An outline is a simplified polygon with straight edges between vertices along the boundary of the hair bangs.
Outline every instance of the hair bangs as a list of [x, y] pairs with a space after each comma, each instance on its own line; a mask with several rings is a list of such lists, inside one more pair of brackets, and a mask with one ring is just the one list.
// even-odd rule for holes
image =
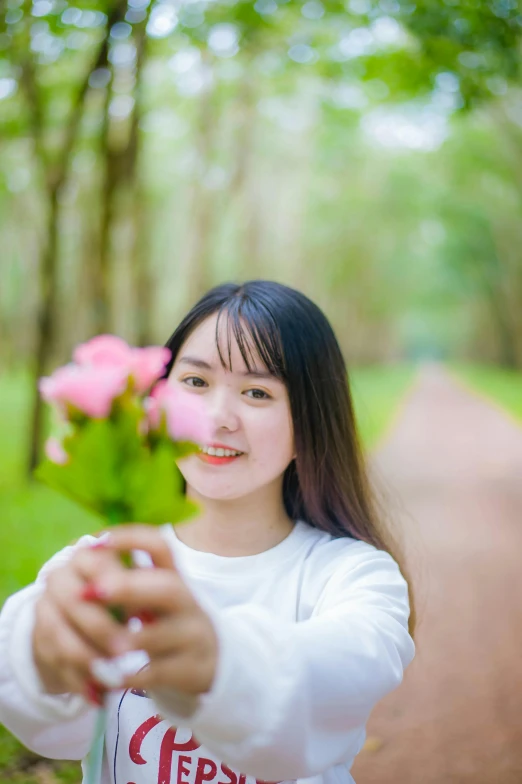
[[[232, 361], [231, 357], [232, 339], [236, 342], [243, 360], [248, 371], [252, 372], [258, 369], [258, 357], [265, 369], [275, 377], [286, 382], [285, 364], [281, 338], [275, 321], [269, 311], [258, 304], [236, 298], [224, 302], [219, 310], [216, 325], [216, 345], [222, 366], [232, 372]], [[228, 366], [225, 360], [220, 344], [220, 324], [223, 313], [226, 317], [226, 352], [228, 356]]]

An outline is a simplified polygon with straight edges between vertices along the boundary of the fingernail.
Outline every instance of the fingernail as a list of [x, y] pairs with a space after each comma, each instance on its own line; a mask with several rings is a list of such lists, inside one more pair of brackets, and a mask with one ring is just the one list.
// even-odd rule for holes
[[107, 548], [108, 546], [108, 541], [109, 535], [104, 535], [104, 537], [103, 538], [99, 538], [92, 544], [90, 546], [91, 549], [100, 549]]
[[147, 610], [142, 610], [136, 617], [144, 624], [150, 624], [155, 622], [156, 616], [152, 612]]
[[104, 692], [103, 688], [94, 681], [91, 680], [86, 683], [86, 697], [89, 702], [99, 707], [103, 707], [104, 704], [103, 699]]
[[105, 592], [93, 583], [87, 583], [84, 587], [81, 592], [81, 598], [86, 601], [102, 601], [107, 598]]

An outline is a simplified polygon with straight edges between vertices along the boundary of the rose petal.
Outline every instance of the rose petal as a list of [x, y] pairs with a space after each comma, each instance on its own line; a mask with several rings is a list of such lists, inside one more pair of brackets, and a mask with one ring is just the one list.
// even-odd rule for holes
[[57, 438], [51, 437], [47, 439], [45, 446], [45, 455], [53, 462], [60, 465], [68, 463], [69, 457], [62, 444]]
[[201, 444], [205, 444], [211, 439], [212, 431], [202, 400], [191, 393], [175, 387], [165, 379], [157, 383], [147, 401], [146, 408], [150, 424], [153, 429], [158, 428], [161, 412], [165, 412], [167, 420], [167, 429], [170, 436], [174, 441], [188, 440]]
[[137, 390], [140, 394], [148, 390], [152, 385], [156, 381], [161, 377], [171, 357], [171, 352], [167, 347], [154, 346], [143, 348], [136, 348], [132, 350], [130, 369]]
[[128, 373], [125, 367], [91, 366], [81, 366], [70, 364], [57, 370], [51, 376], [40, 379], [39, 388], [43, 398], [48, 402], [63, 405], [70, 404], [87, 415], [94, 418], [104, 418], [109, 415], [114, 398], [121, 394], [125, 389], [127, 383]]
[[117, 336], [109, 334], [103, 334], [95, 337], [88, 341], [77, 346], [74, 352], [73, 357], [74, 361], [80, 365], [113, 366], [125, 366], [130, 367], [132, 356], [132, 349], [125, 341]]

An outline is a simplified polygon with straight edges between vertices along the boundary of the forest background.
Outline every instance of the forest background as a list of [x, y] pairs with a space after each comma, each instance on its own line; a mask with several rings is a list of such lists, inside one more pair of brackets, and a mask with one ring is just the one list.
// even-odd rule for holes
[[[92, 522], [45, 489], [24, 483], [38, 457], [46, 424], [34, 380], [69, 359], [73, 345], [101, 332], [115, 332], [135, 344], [163, 343], [191, 303], [211, 285], [228, 280], [271, 278], [299, 288], [322, 307], [332, 321], [348, 363], [363, 436], [369, 449], [382, 436], [413, 376], [415, 362], [441, 360], [514, 413], [522, 416], [522, 10], [517, 0], [256, 0], [3, 0], [0, 9], [0, 491], [4, 523], [0, 539], [5, 554], [0, 599], [32, 578], [42, 560]], [[12, 765], [12, 742], [6, 735], [6, 751], [0, 765]], [[16, 764], [7, 779], [26, 775]]]
[[[520, 263], [522, 182], [521, 11], [517, 0], [372, 1], [232, 0], [115, 0], [70, 4], [65, 0], [8, 0], [0, 26], [0, 350], [3, 367], [32, 370], [33, 379], [70, 355], [72, 345], [95, 333], [113, 331], [138, 344], [164, 341], [189, 303], [218, 280], [266, 277], [297, 285], [324, 307], [334, 324], [350, 366], [423, 358], [466, 359], [518, 369], [522, 363], [522, 267]], [[28, 466], [36, 462], [42, 429], [41, 408], [34, 393]]]

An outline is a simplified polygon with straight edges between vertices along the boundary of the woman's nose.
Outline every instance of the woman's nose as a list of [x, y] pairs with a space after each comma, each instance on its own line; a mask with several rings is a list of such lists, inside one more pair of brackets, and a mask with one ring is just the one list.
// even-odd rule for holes
[[227, 394], [215, 394], [209, 406], [208, 414], [215, 429], [218, 430], [224, 428], [231, 431], [239, 429], [239, 418], [232, 402]]

